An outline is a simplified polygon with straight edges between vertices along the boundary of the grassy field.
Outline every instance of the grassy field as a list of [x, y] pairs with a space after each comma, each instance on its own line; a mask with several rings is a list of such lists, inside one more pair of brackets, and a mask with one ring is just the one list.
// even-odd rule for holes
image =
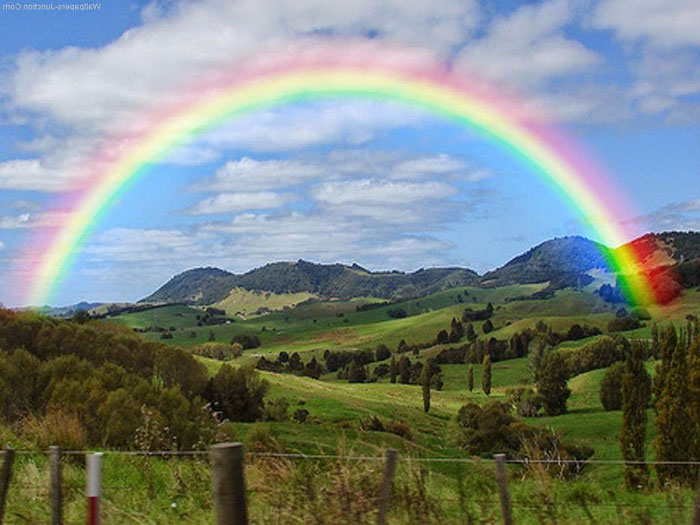
[[[487, 396], [481, 391], [481, 365], [475, 365], [475, 390], [467, 390], [467, 364], [442, 365], [444, 389], [431, 392], [431, 412], [423, 412], [420, 386], [392, 384], [385, 378], [373, 383], [351, 384], [329, 373], [317, 380], [293, 375], [261, 372], [270, 385], [267, 400], [287, 400], [288, 421], [228, 424], [222, 426], [219, 440], [241, 440], [250, 451], [381, 457], [388, 446], [398, 449], [401, 457], [390, 523], [468, 523], [496, 523], [500, 519], [492, 463], [418, 462], [416, 458], [470, 459], [457, 445], [460, 429], [454, 417], [464, 403], [506, 399], [506, 389], [534, 383], [526, 357], [493, 363], [491, 395]], [[233, 361], [233, 365], [254, 363], [261, 354], [274, 358], [280, 350], [300, 352], [304, 361], [326, 349], [375, 347], [381, 342], [394, 349], [402, 338], [410, 344], [430, 341], [467, 307], [482, 308], [490, 301], [494, 306], [494, 331], [487, 336], [504, 339], [543, 320], [556, 331], [565, 332], [574, 322], [604, 329], [618, 307], [607, 305], [592, 293], [565, 290], [546, 300], [505, 301], [543, 288], [541, 284], [492, 289], [459, 288], [423, 298], [357, 312], [357, 306], [376, 299], [349, 301], [317, 301], [223, 325], [197, 327], [201, 310], [184, 306], [172, 306], [120, 316], [116, 321], [138, 329], [151, 326], [174, 327], [173, 338], [164, 342], [185, 347], [208, 340], [212, 332], [217, 341], [228, 342], [238, 333], [257, 334], [263, 345]], [[345, 459], [274, 459], [249, 456], [247, 470], [253, 523], [374, 523], [373, 492], [381, 479], [382, 462]], [[575, 481], [562, 481], [534, 467], [508, 466], [516, 523], [662, 523], [690, 521], [692, 493], [688, 490], [629, 492], [623, 488], [621, 464], [588, 465]], [[212, 519], [208, 466], [204, 457], [167, 459], [108, 455], [105, 461], [105, 523], [210, 523]], [[596, 461], [620, 459], [618, 436], [621, 419], [620, 411], [605, 412], [597, 394], [605, 370], [594, 370], [569, 379], [568, 413], [557, 417], [527, 418], [526, 423], [551, 429], [563, 439], [593, 448]], [[10, 492], [6, 523], [43, 523], [48, 521], [47, 462], [34, 445], [3, 429], [2, 440], [35, 453], [18, 456], [15, 482]], [[82, 521], [84, 472], [81, 458], [66, 458], [66, 523]], [[679, 302], [649, 309], [654, 321], [683, 323], [686, 314], [700, 312], [700, 293], [689, 290]], [[391, 433], [363, 430], [360, 422], [375, 416], [386, 422], [401, 422], [411, 429], [412, 440]], [[651, 408], [647, 433], [647, 458], [654, 459], [652, 441], [656, 435]], [[435, 345], [409, 357], [412, 361], [434, 356], [443, 347]], [[199, 357], [213, 376], [223, 363]], [[626, 335], [649, 338], [651, 323]], [[406, 318], [391, 319], [389, 309], [404, 308]], [[568, 351], [588, 342], [590, 338], [560, 345]], [[309, 411], [305, 422], [294, 421], [295, 411]], [[159, 339], [158, 333], [145, 333], [144, 338]], [[482, 338], [481, 323], [473, 323]]]

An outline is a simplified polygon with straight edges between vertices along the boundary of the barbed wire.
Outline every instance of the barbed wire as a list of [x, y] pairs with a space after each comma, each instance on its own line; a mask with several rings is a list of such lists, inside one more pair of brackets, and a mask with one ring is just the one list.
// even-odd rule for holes
[[[506, 458], [505, 463], [522, 465], [533, 464], [576, 465], [607, 465], [650, 466], [659, 465], [700, 466], [700, 459], [662, 461], [652, 460], [646, 461], [618, 459], [580, 459], [558, 458]], [[188, 456], [194, 457], [208, 455], [209, 450], [168, 450], [146, 451], [112, 450], [62, 450], [60, 455], [76, 456], [100, 453], [107, 456], [112, 455], [143, 457], [155, 457]], [[386, 461], [386, 456], [360, 455], [318, 454], [265, 452], [246, 452], [246, 456], [264, 458], [311, 459], [365, 461]], [[398, 459], [408, 462], [443, 463], [463, 463], [467, 464], [494, 463], [497, 459], [491, 458], [465, 457], [419, 457], [399, 454]], [[13, 451], [19, 455], [45, 455], [50, 451], [42, 451], [17, 449]]]

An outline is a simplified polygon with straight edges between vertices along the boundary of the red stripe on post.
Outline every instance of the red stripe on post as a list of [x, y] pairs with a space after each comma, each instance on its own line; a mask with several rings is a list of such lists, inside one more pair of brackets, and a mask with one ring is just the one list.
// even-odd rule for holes
[[99, 503], [100, 505], [99, 498], [100, 497], [92, 496], [88, 498], [88, 510], [87, 525], [99, 525], [100, 522]]

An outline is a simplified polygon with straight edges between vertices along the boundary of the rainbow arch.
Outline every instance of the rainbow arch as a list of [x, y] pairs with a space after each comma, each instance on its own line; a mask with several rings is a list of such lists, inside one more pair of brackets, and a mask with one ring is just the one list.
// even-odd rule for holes
[[399, 61], [393, 63], [376, 50], [361, 56], [342, 54], [335, 48], [324, 52], [315, 51], [311, 59], [299, 58], [284, 61], [279, 65], [236, 70], [235, 76], [218, 75], [217, 79], [187, 93], [181, 104], [152, 113], [139, 133], [115, 139], [115, 143], [128, 145], [117, 153], [96, 152], [97, 169], [86, 176], [81, 192], [63, 220], [41, 244], [42, 255], [31, 275], [25, 299], [25, 304], [46, 305], [100, 216], [121, 191], [150, 165], [193, 138], [232, 118], [276, 105], [328, 98], [357, 97], [393, 101], [419, 107], [468, 127], [497, 142], [541, 177], [575, 210], [590, 230], [603, 244], [620, 247], [603, 254], [611, 270], [619, 274], [627, 298], [631, 303], [646, 304], [654, 301], [653, 288], [632, 248], [624, 246], [628, 238], [617, 216], [621, 215], [620, 192], [611, 188], [609, 177], [556, 128], [523, 115], [517, 102], [496, 94], [484, 83], [463, 81], [434, 65], [406, 66]]

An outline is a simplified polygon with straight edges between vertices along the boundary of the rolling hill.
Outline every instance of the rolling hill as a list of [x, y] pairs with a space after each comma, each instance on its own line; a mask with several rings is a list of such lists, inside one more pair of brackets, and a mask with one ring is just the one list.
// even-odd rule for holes
[[310, 294], [317, 297], [347, 299], [359, 297], [375, 297], [385, 299], [394, 299], [426, 295], [448, 288], [473, 284], [478, 278], [478, 274], [472, 270], [461, 268], [443, 268], [421, 269], [413, 273], [393, 272], [372, 272], [357, 265], [350, 266], [339, 264], [325, 265], [300, 260], [296, 262], [280, 262], [272, 263], [239, 275], [215, 268], [200, 268], [186, 271], [174, 277], [154, 293], [141, 301], [158, 303], [167, 302], [179, 302], [198, 305], [207, 305], [225, 300], [235, 288], [279, 294]]

